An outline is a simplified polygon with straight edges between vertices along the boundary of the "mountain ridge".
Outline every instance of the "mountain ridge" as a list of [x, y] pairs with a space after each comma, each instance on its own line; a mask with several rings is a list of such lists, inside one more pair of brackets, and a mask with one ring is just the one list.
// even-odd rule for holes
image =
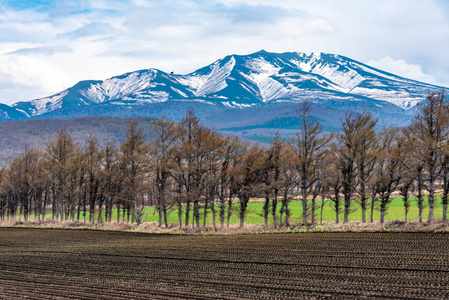
[[[130, 72], [103, 80], [90, 80], [82, 81], [59, 93], [47, 97], [15, 103], [11, 106], [0, 106], [0, 120], [13, 120], [60, 117], [67, 118], [92, 115], [107, 115], [128, 117], [141, 115], [159, 117], [158, 113], [178, 116], [171, 118], [175, 121], [179, 120], [179, 113], [189, 108], [200, 109], [200, 116], [209, 119], [223, 112], [242, 110], [249, 115], [260, 108], [268, 107], [272, 104], [289, 107], [304, 101], [310, 101], [315, 107], [335, 110], [337, 119], [342, 108], [360, 110], [362, 106], [369, 106], [374, 113], [381, 116], [385, 114], [391, 116], [392, 110], [401, 121], [403, 116], [408, 116], [418, 102], [424, 99], [427, 93], [439, 91], [441, 87], [401, 77], [378, 69], [344, 56], [327, 53], [313, 53], [309, 54], [298, 52], [275, 53], [262, 50], [248, 55], [229, 55], [195, 71], [187, 74], [172, 74], [156, 69], [146, 69]], [[233, 127], [223, 124], [222, 128]], [[253, 127], [258, 124], [249, 124]]]

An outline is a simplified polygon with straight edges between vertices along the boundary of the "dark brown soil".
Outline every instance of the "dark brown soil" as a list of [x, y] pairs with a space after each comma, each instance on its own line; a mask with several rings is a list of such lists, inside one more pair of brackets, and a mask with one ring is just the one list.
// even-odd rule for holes
[[201, 299], [240, 299], [245, 298], [276, 299], [449, 299], [449, 234], [441, 233], [329, 233], [198, 236], [157, 235], [150, 234], [100, 231], [0, 228], [0, 299], [169, 299], [178, 298]]

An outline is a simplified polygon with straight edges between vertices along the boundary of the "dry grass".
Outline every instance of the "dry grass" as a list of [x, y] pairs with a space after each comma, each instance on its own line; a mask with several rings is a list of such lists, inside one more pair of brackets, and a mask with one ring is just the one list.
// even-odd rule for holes
[[16, 220], [0, 221], [0, 227], [50, 228], [61, 229], [103, 230], [112, 231], [120, 231], [141, 232], [165, 234], [191, 234], [195, 235], [212, 234], [226, 235], [229, 234], [254, 234], [269, 233], [292, 232], [449, 232], [449, 223], [445, 223], [441, 221], [435, 221], [431, 223], [407, 222], [398, 220], [388, 221], [383, 224], [379, 222], [369, 223], [363, 223], [360, 221], [354, 221], [346, 223], [324, 222], [321, 224], [312, 225], [294, 224], [288, 227], [276, 228], [272, 225], [268, 226], [260, 225], [245, 225], [242, 229], [237, 225], [223, 228], [203, 227], [198, 228], [190, 226], [179, 228], [178, 224], [171, 223], [167, 228], [158, 226], [157, 222], [145, 222], [139, 225], [128, 223], [94, 223], [75, 221], [59, 221], [50, 219], [43, 221], [20, 221]]

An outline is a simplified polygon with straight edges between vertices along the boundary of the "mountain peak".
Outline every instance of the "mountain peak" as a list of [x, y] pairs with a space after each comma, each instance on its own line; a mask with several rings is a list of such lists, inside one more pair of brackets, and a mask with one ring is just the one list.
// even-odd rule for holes
[[[78, 109], [99, 105], [114, 105], [123, 106], [180, 101], [207, 103], [224, 107], [250, 107], [272, 102], [286, 102], [311, 101], [315, 103], [323, 103], [331, 100], [337, 103], [344, 101], [367, 101], [381, 106], [389, 102], [402, 109], [410, 109], [424, 98], [428, 92], [440, 89], [439, 87], [403, 78], [374, 68], [346, 57], [334, 54], [316, 52], [309, 54], [298, 52], [274, 53], [263, 50], [247, 55], [230, 55], [187, 75], [171, 74], [153, 68], [130, 72], [101, 81], [83, 81], [68, 89], [55, 95], [27, 102], [21, 102], [14, 104], [12, 109], [32, 117], [39, 116], [61, 109]], [[8, 116], [14, 114], [9, 110]]]

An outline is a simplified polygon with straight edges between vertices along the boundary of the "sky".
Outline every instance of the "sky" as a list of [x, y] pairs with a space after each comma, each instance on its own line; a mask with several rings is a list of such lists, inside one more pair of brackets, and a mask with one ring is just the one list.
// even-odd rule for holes
[[218, 0], [14, 0], [0, 0], [0, 103], [11, 104], [18, 101], [26, 101], [54, 94], [72, 86], [81, 80], [102, 80], [128, 72], [142, 69], [155, 68], [168, 72], [186, 74], [231, 54], [249, 54], [263, 49], [272, 52], [320, 52], [340, 54], [392, 73], [428, 83], [449, 87], [449, 1], [442, 0]]

